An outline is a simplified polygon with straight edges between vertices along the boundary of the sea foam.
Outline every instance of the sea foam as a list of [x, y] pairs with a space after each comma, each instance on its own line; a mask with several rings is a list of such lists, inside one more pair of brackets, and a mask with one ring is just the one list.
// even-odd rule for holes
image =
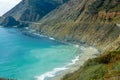
[[[75, 59], [71, 59], [73, 60], [65, 66], [60, 68], [55, 68], [51, 71], [47, 72], [46, 73], [39, 76], [34, 77], [38, 80], [45, 80], [46, 78], [50, 78], [55, 77], [57, 73], [65, 70], [69, 69], [70, 66], [73, 65], [78, 61], [79, 61], [81, 66], [82, 66], [84, 62], [90, 58], [92, 58], [96, 56], [93, 54], [98, 54], [99, 53], [97, 49], [93, 47], [87, 47], [87, 48], [82, 46], [80, 48], [81, 50], [81, 54], [80, 55], [75, 57]], [[76, 45], [77, 48], [79, 45]]]
[[45, 73], [40, 76], [38, 76], [34, 77], [38, 80], [43, 80], [48, 77], [50, 78], [55, 76], [56, 73], [60, 71], [63, 71], [69, 68], [63, 67], [61, 68], [55, 68], [51, 71]]
[[52, 37], [49, 37], [49, 39], [54, 40], [56, 40]]
[[56, 40], [52, 37], [47, 37], [49, 36], [38, 34], [40, 33], [36, 33], [33, 31], [35, 30], [31, 31], [34, 35], [41, 37], [45, 37], [50, 39], [51, 40]]
[[36, 79], [39, 80], [45, 80], [45, 78], [50, 78], [55, 77], [57, 73], [68, 69], [70, 68], [68, 67], [76, 63], [76, 61], [80, 60], [79, 59], [79, 56], [78, 56], [69, 63], [67, 65], [60, 68], [55, 68], [51, 71], [45, 73], [39, 76], [35, 76]]

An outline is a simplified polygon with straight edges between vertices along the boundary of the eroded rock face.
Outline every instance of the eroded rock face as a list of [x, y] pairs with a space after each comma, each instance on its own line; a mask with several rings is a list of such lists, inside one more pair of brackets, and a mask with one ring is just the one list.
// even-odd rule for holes
[[11, 27], [19, 25], [19, 22], [15, 20], [12, 16], [9, 16], [5, 18], [1, 23], [2, 26], [7, 27]]

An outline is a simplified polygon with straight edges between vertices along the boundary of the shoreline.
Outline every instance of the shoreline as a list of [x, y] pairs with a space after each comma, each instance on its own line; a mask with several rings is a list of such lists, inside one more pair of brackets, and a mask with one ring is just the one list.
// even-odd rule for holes
[[49, 71], [48, 71], [45, 73], [39, 76], [40, 75], [36, 76], [34, 76], [32, 77], [36, 80], [60, 80], [67, 74], [72, 73], [79, 69], [80, 69], [87, 60], [91, 58], [97, 57], [97, 54], [98, 56], [100, 52], [99, 51], [96, 47], [81, 43], [76, 44], [75, 42], [75, 44], [63, 41], [57, 40], [52, 37], [42, 35], [38, 33], [33, 30], [29, 29], [21, 28], [19, 31], [24, 35], [29, 36], [31, 37], [40, 39], [40, 37], [44, 37], [49, 39], [55, 41], [62, 43], [66, 45], [67, 44], [75, 47], [78, 48], [76, 52], [74, 53], [77, 54], [75, 58], [71, 59], [70, 62], [66, 63], [68, 64], [63, 65], [63, 67], [53, 68], [53, 70]]
[[[61, 43], [66, 44], [74, 45], [78, 46], [82, 44], [82, 45], [87, 46], [92, 46], [87, 44], [88, 43], [82, 42], [82, 41], [78, 43], [76, 42], [69, 42], [61, 40], [59, 40], [51, 36], [46, 36], [48, 35], [41, 34], [34, 30], [30, 29], [28, 28], [30, 27], [26, 27], [21, 29], [22, 33], [28, 36], [34, 37], [37, 38], [41, 37], [48, 38], [51, 40], [54, 40]], [[94, 45], [94, 47], [95, 47], [95, 46]]]
[[[63, 71], [59, 74], [52, 78], [51, 80], [60, 80], [67, 74], [72, 73], [78, 70], [78, 68], [79, 70], [81, 66], [82, 67], [87, 60], [93, 58], [98, 57], [96, 56], [100, 53], [99, 52], [96, 48], [89, 46], [91, 47], [85, 48], [87, 47], [83, 47], [87, 50], [85, 52], [81, 53], [81, 51], [78, 51], [77, 54], [79, 54], [77, 57], [79, 56], [78, 60], [75, 61], [75, 63], [68, 66], [68, 69], [67, 69]], [[92, 50], [93, 50], [93, 51], [92, 52]], [[89, 51], [91, 52], [88, 52]], [[94, 51], [95, 51], [95, 52], [94, 53]]]
[[[98, 50], [95, 48], [90, 46], [88, 47], [80, 46], [82, 47], [79, 47], [78, 51], [75, 53], [78, 54], [74, 59], [70, 60], [71, 61], [62, 67], [54, 68], [54, 69], [43, 74], [39, 76], [35, 76], [35, 79], [38, 80], [60, 80], [67, 74], [72, 73], [78, 70], [78, 68], [79, 70], [81, 66], [82, 67], [87, 60], [93, 58], [97, 57], [96, 53], [97, 54], [99, 54]], [[81, 51], [82, 49], [82, 53]]]
[[[88, 45], [87, 43], [80, 43], [76, 44], [63, 41], [57, 40], [52, 37], [47, 36], [39, 34], [38, 32], [37, 34], [35, 30], [32, 30], [27, 27], [28, 28], [22, 29], [21, 28], [22, 33], [28, 36], [34, 37], [36, 38], [43, 37], [51, 39], [49, 40], [54, 40], [64, 44], [72, 45], [76, 47], [76, 48], [80, 48], [76, 51], [76, 54], [78, 54], [75, 58], [71, 60], [71, 62], [62, 67], [58, 68], [55, 68], [51, 71], [49, 71], [39, 76], [35, 76], [35, 79], [40, 80], [60, 80], [67, 74], [72, 73], [79, 69], [80, 69], [87, 60], [92, 58], [97, 57], [97, 56], [100, 52], [99, 51], [96, 47]], [[82, 49], [82, 53], [81, 51]]]

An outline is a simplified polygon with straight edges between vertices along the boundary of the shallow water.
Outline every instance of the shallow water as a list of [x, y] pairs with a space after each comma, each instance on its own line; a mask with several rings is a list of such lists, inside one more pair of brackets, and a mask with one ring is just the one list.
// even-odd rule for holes
[[[56, 72], [61, 67], [62, 67], [70, 62], [76, 56], [77, 56], [76, 52], [78, 49], [78, 47], [72, 45], [68, 45], [58, 42], [54, 40], [50, 40], [49, 38], [41, 37], [39, 39], [37, 38], [24, 35], [18, 30], [17, 29], [5, 28], [0, 28], [0, 77], [5, 78], [10, 78], [20, 80], [36, 80], [36, 76], [40, 76], [39, 78], [39, 80], [41, 79], [42, 80], [40, 77], [41, 77], [45, 76], [43, 74], [54, 69], [55, 69]], [[48, 75], [50, 75], [49, 73]]]

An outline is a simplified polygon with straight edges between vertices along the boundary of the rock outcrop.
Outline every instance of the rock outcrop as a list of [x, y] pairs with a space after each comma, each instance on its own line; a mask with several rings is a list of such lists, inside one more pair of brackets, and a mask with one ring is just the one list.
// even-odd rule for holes
[[5, 18], [1, 23], [2, 26], [7, 27], [11, 27], [19, 25], [19, 22], [15, 20], [12, 16], [9, 16]]
[[2, 23], [3, 19], [4, 18], [0, 17], [0, 25]]

